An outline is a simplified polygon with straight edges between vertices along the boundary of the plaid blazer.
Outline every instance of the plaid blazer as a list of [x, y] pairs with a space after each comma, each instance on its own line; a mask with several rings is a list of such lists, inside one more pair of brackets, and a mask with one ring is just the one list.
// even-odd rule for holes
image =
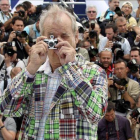
[[[69, 63], [60, 67], [59, 66], [59, 71], [62, 76], [62, 80], [60, 85], [57, 90], [55, 95], [52, 101], [50, 109], [48, 113], [48, 117], [46, 121], [44, 135], [44, 140], [93, 140], [97, 139], [97, 125], [100, 119], [103, 117], [106, 110], [108, 97], [107, 96], [107, 77], [105, 71], [100, 67], [90, 62], [85, 62], [79, 57], [78, 63]], [[43, 71], [37, 72], [34, 78], [30, 78], [27, 76], [27, 72], [28, 71], [24, 70], [13, 79], [11, 85], [6, 90], [4, 95], [1, 99], [0, 110], [0, 114], [4, 114], [6, 116], [15, 117], [19, 117], [24, 114], [23, 122], [21, 127], [19, 139], [22, 140], [36, 140], [38, 135], [39, 123], [41, 119], [43, 112], [43, 106], [46, 89], [47, 83], [47, 76]]]

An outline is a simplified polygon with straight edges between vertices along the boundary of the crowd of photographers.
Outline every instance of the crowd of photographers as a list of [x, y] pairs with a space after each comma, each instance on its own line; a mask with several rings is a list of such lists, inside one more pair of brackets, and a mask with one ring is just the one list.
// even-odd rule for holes
[[[109, 8], [103, 13], [100, 13], [95, 6], [87, 6], [85, 10], [87, 17], [76, 21], [79, 29], [79, 41], [76, 48], [76, 52], [80, 54], [84, 57], [86, 61], [90, 61], [95, 63], [100, 66], [106, 71], [108, 79], [108, 96], [109, 104], [105, 118], [105, 120], [101, 120], [99, 124], [98, 133], [99, 140], [104, 139], [112, 140], [110, 139], [113, 138], [123, 140], [127, 139], [132, 140], [132, 139], [139, 140], [140, 138], [140, 70], [139, 72], [140, 64], [140, 18], [140, 0], [137, 1], [139, 5], [138, 9], [133, 9], [133, 3], [127, 1], [123, 3], [121, 8], [119, 4], [119, 0], [108, 0], [108, 4]], [[30, 50], [31, 46], [36, 43], [36, 39], [40, 36], [39, 23], [39, 17], [43, 9], [50, 8], [46, 5], [40, 5], [36, 6], [28, 1], [23, 2], [23, 3], [16, 6], [16, 10], [13, 14], [9, 12], [10, 5], [8, 0], [0, 0], [0, 7], [1, 8], [0, 15], [0, 95], [2, 95], [4, 90], [10, 83], [12, 78], [14, 78], [20, 71], [26, 67], [29, 60]], [[22, 117], [20, 118], [15, 118], [12, 120], [13, 127], [7, 127], [7, 131], [2, 132], [3, 127], [1, 130], [0, 137], [11, 139], [18, 138], [18, 133], [20, 129], [20, 122], [22, 121]], [[52, 35], [50, 39], [44, 40], [47, 44], [49, 40], [49, 47], [54, 47], [57, 42]], [[15, 126], [14, 121], [15, 119], [17, 126], [17, 130], [12, 129]], [[67, 7], [68, 11], [74, 14], [72, 10]], [[97, 19], [97, 13], [101, 14]], [[125, 123], [121, 123], [121, 119], [124, 120]], [[8, 133], [9, 132], [8, 136], [4, 134], [4, 132]], [[120, 127], [118, 130], [118, 122]]]

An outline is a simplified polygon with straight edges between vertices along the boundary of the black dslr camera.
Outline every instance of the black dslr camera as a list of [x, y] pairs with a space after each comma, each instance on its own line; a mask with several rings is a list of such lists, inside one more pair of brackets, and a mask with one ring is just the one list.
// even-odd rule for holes
[[135, 63], [137, 63], [135, 59], [131, 59], [133, 60], [130, 60], [127, 64], [128, 69], [129, 67], [130, 73], [134, 73], [133, 74], [137, 72], [138, 72], [139, 66]]
[[15, 46], [15, 42], [13, 41], [11, 42], [7, 42], [9, 43], [4, 44], [3, 49], [3, 55], [8, 54], [9, 56], [13, 56], [15, 52], [16, 53], [15, 49], [14, 51], [13, 48]]
[[18, 13], [20, 17], [24, 17], [25, 15], [25, 11], [21, 10], [20, 10], [17, 12], [14, 13]]
[[25, 32], [27, 31], [15, 31], [17, 37], [18, 36], [22, 38], [25, 38], [29, 35]]
[[123, 100], [125, 99], [121, 99], [117, 100], [113, 100], [113, 101], [115, 104], [115, 110], [119, 112], [124, 113], [130, 109], [130, 102], [128, 101]]
[[98, 49], [93, 47], [94, 46], [90, 46], [88, 49], [89, 57], [92, 58], [98, 54]]
[[50, 35], [50, 39], [44, 39], [44, 42], [48, 44], [48, 48], [51, 49], [58, 49], [54, 46], [58, 43], [58, 41], [56, 37], [55, 40], [53, 35]]
[[123, 10], [122, 12], [121, 9], [118, 7], [116, 7], [115, 12], [118, 16], [123, 16], [124, 14]]
[[139, 123], [140, 123], [140, 115], [139, 117], [140, 113], [140, 108], [135, 108], [137, 109], [134, 109], [130, 115], [132, 118], [137, 118]]
[[114, 76], [113, 77], [113, 82], [117, 84], [123, 86], [127, 86], [125, 85], [129, 82], [124, 78], [120, 79], [118, 77]]
[[90, 24], [92, 30], [89, 32], [89, 38], [91, 38], [91, 39], [95, 37], [96, 37], [96, 42], [97, 40], [97, 33], [98, 32], [94, 31], [95, 26], [95, 22], [92, 20]]
[[80, 21], [80, 23], [84, 26], [82, 27], [89, 28], [89, 21], [84, 18], [83, 17]]

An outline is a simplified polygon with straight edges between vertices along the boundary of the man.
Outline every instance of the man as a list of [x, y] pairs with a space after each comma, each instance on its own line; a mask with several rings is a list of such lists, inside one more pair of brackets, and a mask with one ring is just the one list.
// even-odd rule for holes
[[[129, 78], [134, 80], [138, 82], [140, 85], [140, 49], [137, 47], [133, 47], [130, 52], [130, 60], [135, 59], [136, 61], [136, 65], [138, 65], [138, 71], [135, 73], [129, 73], [128, 76]], [[131, 69], [133, 68], [132, 66]]]
[[115, 107], [113, 103], [111, 102], [108, 103], [107, 111], [103, 119], [99, 122], [98, 127], [98, 140], [119, 140], [117, 139], [122, 140], [132, 140], [132, 134], [129, 122], [127, 119], [121, 116], [117, 115], [115, 115]]
[[[127, 77], [128, 69], [126, 62], [123, 60], [119, 59], [115, 62], [114, 66], [114, 70], [115, 76], [119, 79], [124, 79], [128, 82], [126, 84], [122, 85], [120, 85], [115, 82], [114, 83], [115, 87], [109, 88], [109, 91], [111, 96], [111, 100], [125, 99], [123, 100], [128, 101], [130, 102], [130, 107], [133, 108], [135, 107], [135, 101], [136, 97], [139, 92], [139, 86], [138, 82], [134, 81], [135, 80], [130, 79]], [[123, 114], [121, 115], [125, 115], [127, 114]]]
[[136, 36], [136, 32], [134, 31], [129, 31], [127, 27], [127, 22], [125, 18], [123, 17], [118, 17], [115, 21], [115, 23], [118, 29], [119, 34], [123, 37], [124, 37], [128, 40], [131, 47], [133, 47], [139, 44], [140, 46], [139, 40], [137, 39], [139, 39], [137, 34], [137, 38]]
[[9, 11], [10, 6], [9, 1], [10, 0], [1, 0], [0, 3], [0, 10], [1, 8], [0, 15], [0, 22], [4, 23], [3, 24], [8, 20], [13, 17], [12, 16], [12, 15]]
[[24, 1], [22, 4], [26, 6], [27, 10], [27, 12], [30, 18], [36, 22], [37, 22], [39, 18], [41, 13], [42, 13], [42, 9], [43, 10], [47, 7], [44, 5], [37, 5], [37, 6], [32, 4], [32, 3], [28, 1]]
[[[104, 37], [101, 41], [100, 39], [99, 46], [99, 54], [103, 49], [104, 48], [112, 48], [114, 43], [114, 36], [115, 37], [116, 37], [118, 33], [117, 32], [117, 26], [116, 28], [115, 24], [111, 23], [109, 24], [107, 24], [105, 28], [106, 37]], [[123, 58], [128, 60], [129, 58], [130, 49], [130, 45], [128, 41], [124, 38], [124, 42], [123, 43], [119, 41], [115, 41], [116, 42], [121, 45], [121, 49], [124, 51], [124, 55]]]
[[127, 21], [127, 28], [130, 28], [131, 29], [135, 26], [137, 26], [137, 22], [135, 18], [131, 16], [131, 14], [133, 10], [133, 6], [131, 2], [127, 1], [123, 3], [122, 6], [121, 10], [124, 12], [124, 15]]
[[99, 39], [100, 41], [104, 36], [100, 34], [101, 30], [100, 26], [96, 23], [95, 22], [95, 26], [94, 31], [96, 31]]
[[107, 76], [108, 78], [113, 76], [114, 69], [114, 65], [112, 63], [112, 50], [108, 48], [104, 48], [101, 52], [99, 56], [100, 62], [102, 66], [105, 70], [107, 74]]
[[108, 3], [109, 7], [106, 12], [102, 13], [100, 17], [100, 21], [102, 21], [106, 19], [110, 19], [110, 15], [115, 15], [115, 12], [114, 12], [117, 6], [118, 8], [119, 6], [119, 0], [109, 0]]
[[12, 27], [13, 31], [3, 39], [3, 41], [7, 41], [10, 42], [15, 41], [15, 45], [17, 48], [17, 58], [22, 59], [20, 60], [25, 59], [27, 58], [29, 53], [30, 47], [32, 44], [32, 39], [28, 36], [25, 37], [18, 34], [18, 33], [23, 31], [24, 27], [24, 22], [22, 18], [20, 17], [14, 17], [12, 20]]
[[[21, 128], [19, 139], [25, 139], [23, 140], [34, 139], [36, 140], [41, 139], [53, 140], [56, 139], [97, 139], [96, 131], [97, 129], [97, 124], [104, 114], [105, 108], [107, 104], [107, 86], [106, 75], [103, 69], [100, 68], [96, 65], [86, 65], [84, 60], [80, 60], [80, 56], [75, 57], [76, 52], [75, 51], [76, 44], [78, 41], [78, 30], [75, 18], [71, 14], [61, 7], [59, 7], [56, 5], [52, 5], [49, 10], [44, 12], [40, 19], [40, 32], [42, 37], [38, 38], [37, 43], [32, 48], [30, 54], [30, 60], [26, 70], [24, 70], [15, 78], [11, 84], [11, 87], [18, 87], [13, 90], [7, 90], [5, 95], [12, 95], [11, 101], [7, 102], [13, 104], [12, 110], [7, 108], [12, 105], [4, 106], [4, 99], [1, 104], [4, 108], [0, 110], [0, 115], [2, 112], [6, 115], [15, 116], [19, 117], [24, 113], [23, 124]], [[55, 47], [58, 49], [48, 49], [48, 46], [43, 40], [47, 38], [49, 39], [51, 34], [58, 39], [58, 43]], [[15, 104], [20, 100], [17, 99], [21, 99], [19, 105]], [[16, 81], [17, 85], [12, 86]], [[9, 91], [14, 91], [14, 93], [7, 92]], [[78, 65], [83, 63], [85, 67], [82, 65]], [[90, 73], [90, 76], [86, 73]], [[48, 59], [46, 61], [47, 55]]]
[[93, 20], [93, 21], [97, 22], [96, 19], [97, 14], [97, 10], [96, 6], [87, 6], [86, 9], [86, 14], [89, 21], [89, 22]]

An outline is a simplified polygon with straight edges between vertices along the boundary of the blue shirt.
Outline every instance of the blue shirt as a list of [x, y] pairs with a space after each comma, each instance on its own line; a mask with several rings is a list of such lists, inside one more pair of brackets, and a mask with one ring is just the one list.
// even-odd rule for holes
[[110, 14], [115, 15], [115, 12], [110, 10], [109, 8], [106, 12], [107, 12], [107, 14], [105, 18], [106, 19], [110, 19]]
[[[33, 25], [33, 30], [35, 33], [35, 39], [40, 36], [40, 32], [38, 31], [36, 27], [36, 23], [34, 24]], [[30, 34], [30, 30], [29, 26], [31, 25], [29, 25], [25, 27], [24, 30], [24, 32], [25, 30], [28, 35]]]

